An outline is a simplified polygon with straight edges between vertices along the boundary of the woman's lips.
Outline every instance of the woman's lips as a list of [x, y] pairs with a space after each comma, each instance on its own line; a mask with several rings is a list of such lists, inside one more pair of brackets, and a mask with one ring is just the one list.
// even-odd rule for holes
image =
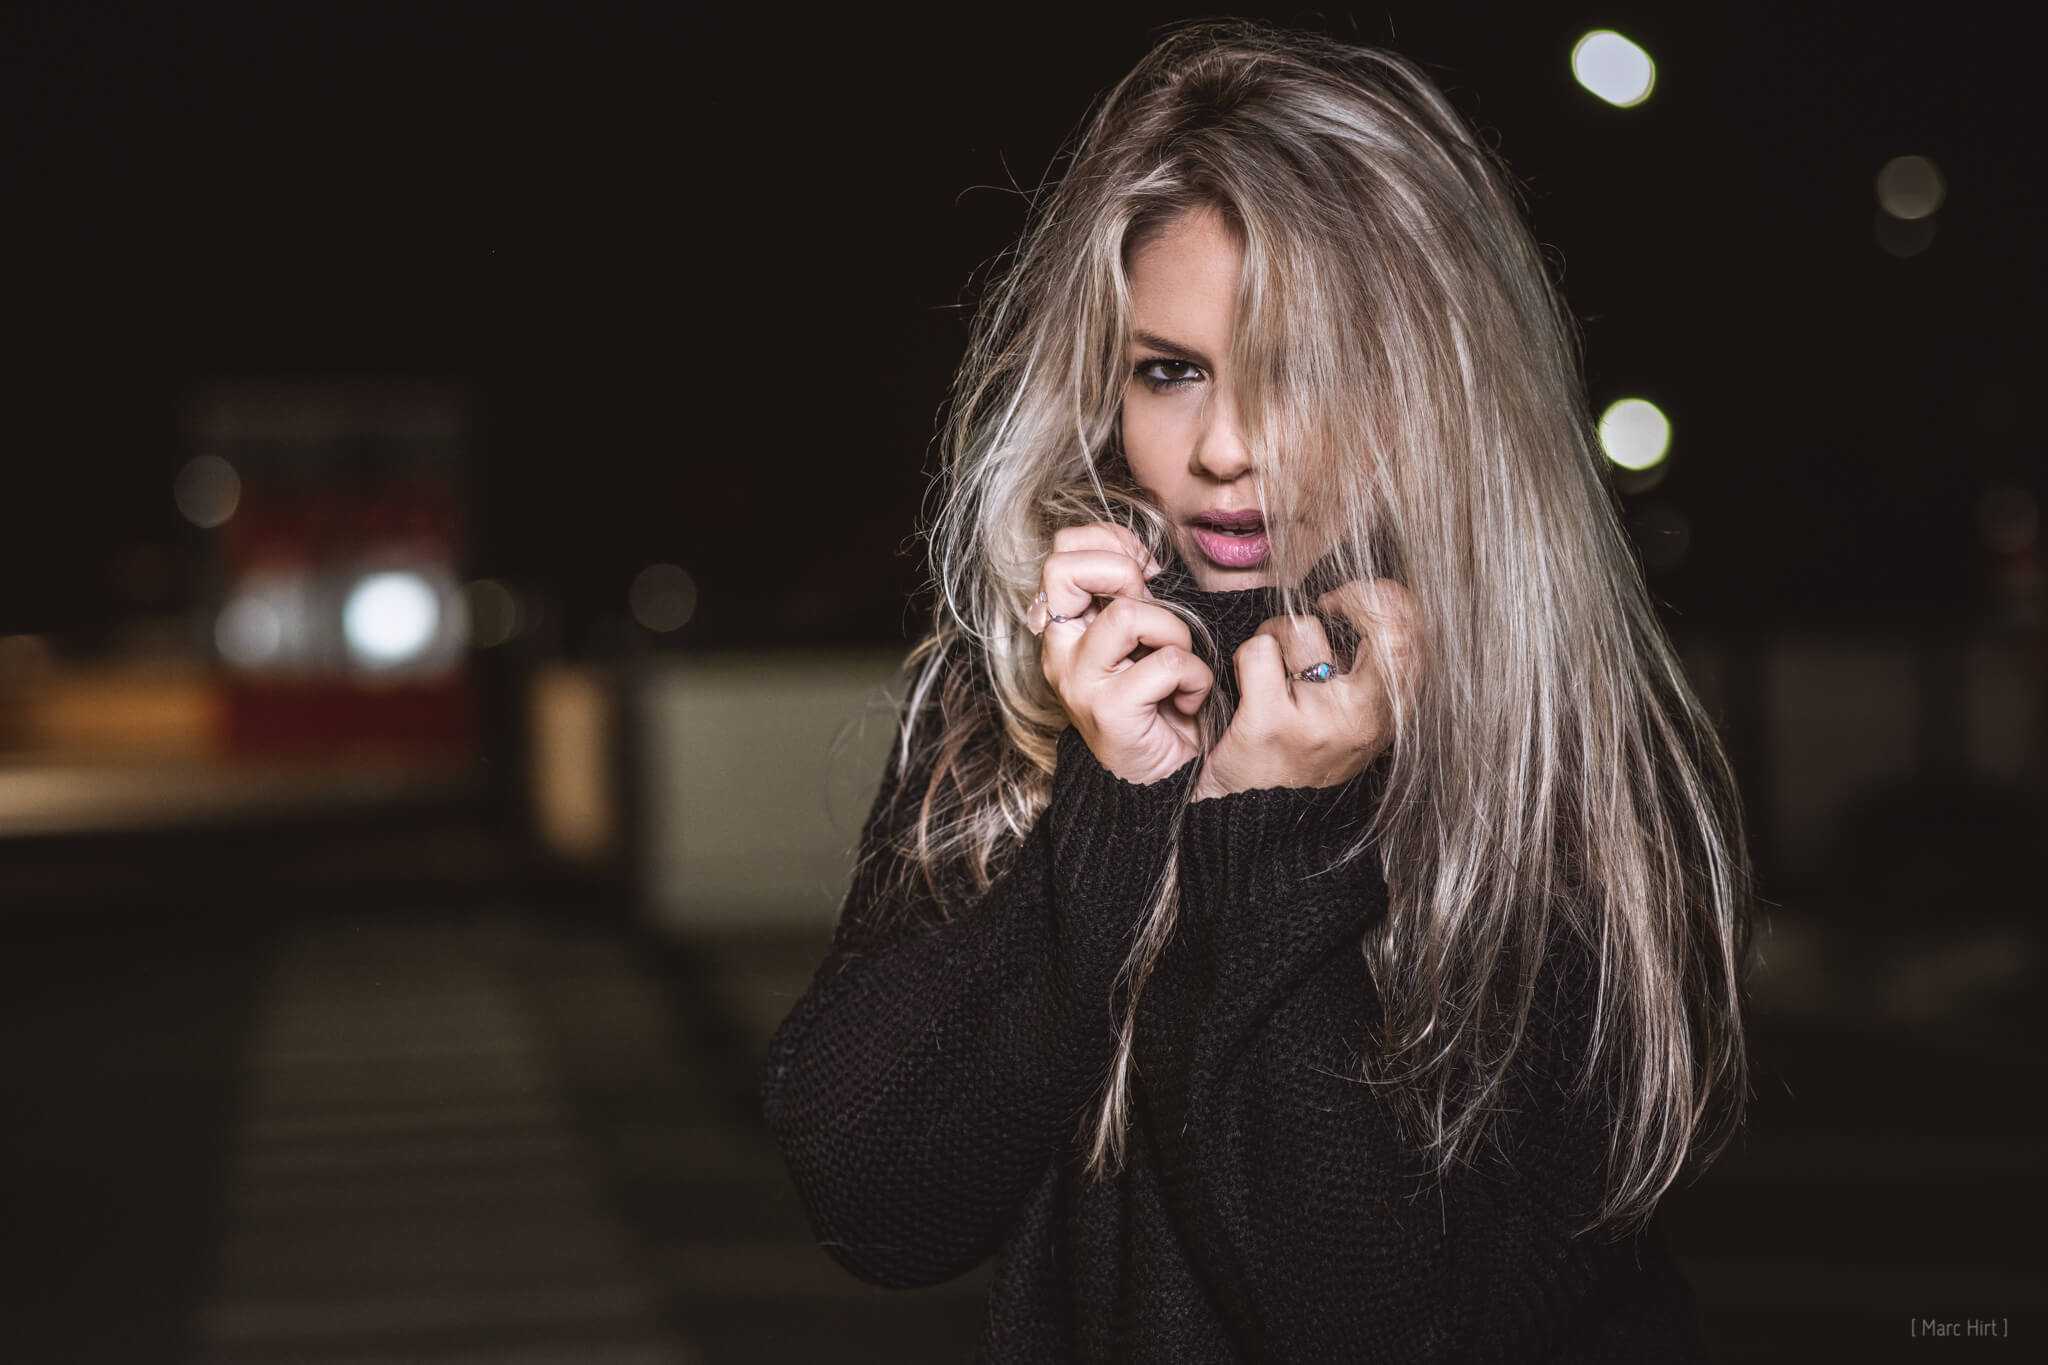
[[1268, 551], [1267, 536], [1262, 526], [1248, 534], [1239, 535], [1229, 534], [1205, 525], [1197, 524], [1192, 527], [1194, 538], [1199, 549], [1217, 568], [1242, 569], [1256, 567], [1266, 559]]

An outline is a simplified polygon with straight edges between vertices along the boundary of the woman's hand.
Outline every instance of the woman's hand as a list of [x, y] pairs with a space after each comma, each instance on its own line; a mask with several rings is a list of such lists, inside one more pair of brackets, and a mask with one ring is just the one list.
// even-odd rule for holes
[[[1059, 530], [1041, 573], [1041, 594], [1027, 613], [1027, 625], [1041, 640], [1041, 668], [1073, 725], [1103, 768], [1130, 783], [1146, 785], [1171, 775], [1199, 753], [1194, 716], [1215, 681], [1212, 671], [1194, 652], [1187, 624], [1152, 598], [1146, 580], [1160, 570], [1133, 532], [1106, 522]], [[1151, 651], [1132, 659], [1142, 645]]]
[[[1412, 596], [1397, 583], [1380, 579], [1348, 583], [1317, 599], [1319, 609], [1344, 615], [1359, 631], [1358, 653], [1349, 671], [1339, 673], [1321, 623], [1312, 616], [1269, 618], [1234, 655], [1241, 703], [1229, 727], [1209, 757], [1192, 797], [1198, 801], [1242, 791], [1270, 788], [1313, 788], [1339, 785], [1368, 767], [1393, 741], [1392, 709], [1374, 658], [1384, 655], [1390, 675], [1412, 680], [1415, 633]], [[1296, 675], [1327, 662], [1332, 670], [1326, 681], [1304, 680]]]

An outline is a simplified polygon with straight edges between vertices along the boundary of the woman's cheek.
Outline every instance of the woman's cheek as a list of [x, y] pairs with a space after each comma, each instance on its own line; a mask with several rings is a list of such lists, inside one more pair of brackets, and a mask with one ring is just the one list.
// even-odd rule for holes
[[1185, 476], [1192, 433], [1191, 404], [1140, 391], [1126, 396], [1122, 421], [1123, 447], [1134, 477], [1173, 511], [1185, 512], [1193, 509], [1174, 509], [1173, 500], [1179, 481]]
[[1133, 474], [1141, 484], [1156, 493], [1160, 462], [1156, 453], [1158, 445], [1156, 414], [1150, 411], [1144, 395], [1135, 393], [1128, 396], [1124, 404], [1121, 427], [1122, 445]]

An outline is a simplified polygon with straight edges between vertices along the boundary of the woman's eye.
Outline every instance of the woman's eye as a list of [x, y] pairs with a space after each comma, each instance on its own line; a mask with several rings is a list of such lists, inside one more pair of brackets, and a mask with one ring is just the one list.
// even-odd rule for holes
[[1137, 376], [1155, 391], [1170, 390], [1195, 381], [1200, 375], [1199, 369], [1187, 361], [1153, 358], [1140, 361], [1136, 369]]

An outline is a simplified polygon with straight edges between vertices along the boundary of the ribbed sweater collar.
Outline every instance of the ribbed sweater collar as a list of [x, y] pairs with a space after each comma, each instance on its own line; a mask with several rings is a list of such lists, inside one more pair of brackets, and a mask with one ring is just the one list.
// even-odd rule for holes
[[1154, 597], [1189, 608], [1209, 629], [1214, 638], [1220, 659], [1227, 662], [1239, 647], [1255, 633], [1260, 624], [1280, 611], [1278, 591], [1269, 587], [1221, 591], [1200, 590], [1188, 569], [1178, 561], [1168, 564], [1149, 584]]
[[[1270, 587], [1208, 592], [1197, 587], [1191, 572], [1179, 560], [1171, 563], [1149, 585], [1154, 597], [1189, 608], [1208, 628], [1216, 647], [1213, 656], [1197, 637], [1196, 649], [1213, 670], [1218, 685], [1234, 711], [1238, 696], [1234, 657], [1238, 648], [1253, 635], [1263, 622], [1283, 612], [1280, 590]], [[1341, 671], [1351, 668], [1360, 639], [1352, 623], [1326, 612], [1316, 611], [1331, 646], [1330, 662]]]

